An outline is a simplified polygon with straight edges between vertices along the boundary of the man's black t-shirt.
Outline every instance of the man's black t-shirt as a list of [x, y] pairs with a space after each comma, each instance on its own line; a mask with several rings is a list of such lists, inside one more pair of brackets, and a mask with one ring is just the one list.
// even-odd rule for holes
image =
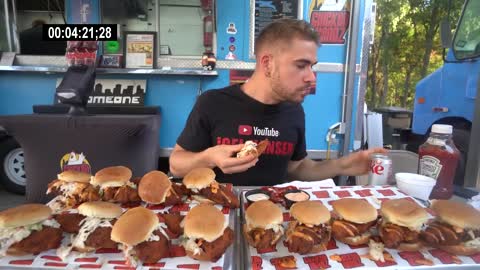
[[270, 143], [266, 150], [260, 157], [256, 165], [241, 173], [231, 174], [223, 174], [217, 167], [215, 171], [217, 180], [221, 182], [228, 182], [237, 185], [256, 185], [261, 186], [278, 184], [287, 181], [287, 165], [290, 160], [297, 161], [306, 157], [305, 130], [305, 120], [302, 105], [284, 102], [276, 105], [266, 105], [248, 96], [240, 89], [240, 85], [234, 85], [222, 89], [207, 91], [199, 97], [189, 116], [185, 127], [177, 141], [178, 145], [191, 152], [198, 152], [219, 144], [239, 144], [249, 140], [258, 142], [268, 137]]

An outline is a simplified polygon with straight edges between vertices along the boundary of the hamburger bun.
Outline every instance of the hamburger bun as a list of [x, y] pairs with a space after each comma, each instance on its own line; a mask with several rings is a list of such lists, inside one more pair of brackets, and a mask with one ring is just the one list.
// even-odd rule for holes
[[[317, 226], [329, 222], [331, 217], [329, 210], [319, 201], [304, 201], [298, 202], [293, 204], [290, 209], [290, 215], [298, 221], [303, 224]], [[282, 218], [283, 221], [283, 215]]]
[[278, 206], [269, 200], [261, 200], [253, 203], [249, 206], [245, 212], [246, 226], [247, 224], [248, 229], [259, 228], [266, 229], [266, 227], [273, 225], [281, 225], [283, 221], [283, 215], [282, 211], [279, 206]]
[[463, 256], [470, 256], [476, 254], [480, 252], [480, 248], [468, 247], [462, 244], [458, 244], [460, 245], [444, 246], [438, 246], [438, 248], [443, 250], [451, 254]]
[[184, 233], [187, 237], [196, 239], [199, 238], [206, 240], [208, 242], [212, 242], [219, 238], [219, 237], [223, 235], [225, 229], [228, 225], [224, 216], [221, 211], [214, 206], [209, 204], [200, 204], [190, 210], [187, 214], [184, 219]]
[[119, 217], [122, 213], [122, 209], [119, 205], [112, 203], [100, 201], [94, 201], [90, 202], [86, 202], [81, 204], [78, 208], [79, 214], [89, 217], [104, 218], [115, 218]]
[[82, 172], [70, 170], [67, 170], [57, 175], [57, 178], [60, 180], [67, 182], [78, 182], [87, 183], [89, 182], [91, 178], [91, 174], [89, 173]]
[[202, 189], [208, 187], [215, 179], [216, 175], [212, 169], [208, 168], [196, 168], [192, 170], [183, 178], [183, 184], [189, 189]]
[[20, 226], [24, 226], [34, 224], [43, 221], [47, 219], [51, 216], [52, 212], [51, 208], [45, 205], [41, 204], [24, 204], [19, 206], [5, 210], [0, 213], [0, 228], [11, 228]]
[[372, 205], [366, 201], [362, 199], [347, 198], [343, 198], [332, 202], [333, 211], [339, 218], [355, 223], [359, 224], [363, 224], [368, 223], [377, 219], [378, 214], [376, 209]]
[[98, 171], [95, 176], [91, 178], [91, 184], [96, 186], [105, 187], [119, 187], [124, 185], [131, 179], [132, 175], [132, 171], [128, 168], [124, 166], [110, 166], [112, 167], [107, 167]]
[[164, 203], [167, 196], [172, 185], [171, 181], [166, 174], [160, 171], [151, 171], [144, 175], [141, 179], [138, 186], [138, 193], [142, 201], [152, 204], [157, 204]]
[[395, 199], [384, 201], [381, 205], [380, 212], [384, 220], [391, 223], [402, 226], [407, 227], [412, 230], [419, 231], [424, 223], [428, 220], [429, 217], [427, 211], [416, 203], [406, 199], [402, 198], [403, 199]]
[[438, 219], [448, 224], [453, 225], [459, 227], [463, 229], [472, 229], [476, 230], [480, 229], [480, 211], [477, 210], [472, 206], [468, 204], [456, 201], [448, 200], [433, 200], [431, 205], [431, 209], [436, 213]]
[[131, 246], [134, 246], [146, 240], [150, 237], [152, 233], [157, 227], [159, 223], [158, 218], [153, 211], [150, 210], [143, 207], [137, 207], [129, 210], [124, 213], [117, 221], [113, 226], [111, 234], [111, 239], [116, 242]]

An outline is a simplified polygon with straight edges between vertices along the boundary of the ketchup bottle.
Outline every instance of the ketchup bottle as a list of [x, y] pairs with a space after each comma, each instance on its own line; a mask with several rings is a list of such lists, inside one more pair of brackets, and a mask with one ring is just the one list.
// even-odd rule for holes
[[449, 199], [453, 194], [453, 183], [458, 161], [461, 154], [452, 141], [452, 131], [453, 129], [451, 125], [443, 125], [437, 124], [432, 126], [430, 135], [426, 142], [419, 147], [419, 168], [420, 174], [436, 179], [437, 181], [430, 195], [429, 199]]

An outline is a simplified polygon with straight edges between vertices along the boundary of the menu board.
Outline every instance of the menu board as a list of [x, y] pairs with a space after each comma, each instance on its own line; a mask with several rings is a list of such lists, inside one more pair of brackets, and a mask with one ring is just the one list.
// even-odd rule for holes
[[288, 18], [298, 18], [298, 0], [255, 0], [255, 29], [254, 27], [255, 39], [260, 32], [265, 26], [274, 21], [279, 19]]
[[254, 40], [256, 39], [263, 28], [270, 23], [276, 20], [286, 18], [300, 18], [302, 14], [299, 14], [299, 0], [252, 0], [251, 2], [252, 14], [254, 14], [251, 18], [252, 22], [251, 23], [250, 50], [250, 57], [253, 57], [253, 48]]

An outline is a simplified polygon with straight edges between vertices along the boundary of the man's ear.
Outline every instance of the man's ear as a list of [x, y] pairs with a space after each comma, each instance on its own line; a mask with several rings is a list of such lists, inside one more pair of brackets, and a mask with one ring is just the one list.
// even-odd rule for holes
[[270, 77], [273, 63], [273, 55], [271, 54], [264, 54], [260, 56], [260, 64], [262, 71], [266, 77]]

